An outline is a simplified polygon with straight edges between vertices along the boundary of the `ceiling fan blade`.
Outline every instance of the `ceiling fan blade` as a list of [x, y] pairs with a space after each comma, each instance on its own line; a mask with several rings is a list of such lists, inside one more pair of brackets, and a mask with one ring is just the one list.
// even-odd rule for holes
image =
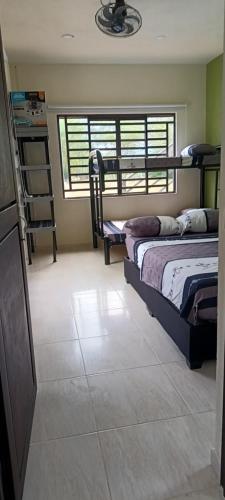
[[139, 23], [140, 21], [140, 20], [137, 16], [133, 15], [128, 16], [130, 15], [126, 16], [126, 20], [129, 20], [127, 19], [132, 20], [133, 20]]
[[100, 23], [103, 27], [110, 28], [112, 27], [112, 21], [107, 21], [104, 19], [102, 19], [102, 18], [99, 14], [98, 19], [99, 25]]
[[110, 4], [108, 5], [105, 7], [104, 6], [103, 13], [104, 17], [108, 20], [112, 20], [114, 17], [114, 16], [111, 11], [110, 6]]
[[125, 23], [125, 28], [126, 34], [130, 35], [128, 34], [130, 34], [134, 31], [134, 27], [130, 24], [126, 22]]

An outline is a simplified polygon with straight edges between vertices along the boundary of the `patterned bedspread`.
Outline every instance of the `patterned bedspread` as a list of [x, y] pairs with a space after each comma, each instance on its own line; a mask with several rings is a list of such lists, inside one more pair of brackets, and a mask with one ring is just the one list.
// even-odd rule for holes
[[104, 235], [106, 236], [110, 239], [115, 243], [124, 243], [126, 238], [126, 234], [123, 230], [123, 227], [126, 221], [124, 220], [121, 220], [117, 221], [104, 221], [103, 225]]
[[200, 236], [202, 237], [182, 238], [171, 240], [138, 240], [133, 244], [134, 260], [140, 269], [141, 276], [141, 280], [157, 290], [175, 305], [182, 316], [189, 320], [193, 324], [197, 324], [204, 321], [211, 321], [215, 322], [217, 318], [217, 291], [218, 269], [218, 239], [209, 235]]

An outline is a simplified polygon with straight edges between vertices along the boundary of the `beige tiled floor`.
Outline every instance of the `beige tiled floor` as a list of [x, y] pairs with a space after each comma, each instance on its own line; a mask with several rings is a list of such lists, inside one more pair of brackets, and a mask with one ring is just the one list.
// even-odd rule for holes
[[85, 251], [60, 253], [57, 263], [53, 265], [49, 256], [36, 257], [33, 265], [29, 270], [29, 280], [38, 384], [38, 392], [23, 500], [219, 500], [216, 478], [210, 465], [210, 452], [214, 442], [215, 392], [215, 362], [205, 363], [202, 369], [192, 372], [186, 367], [184, 358], [156, 320], [150, 317], [143, 303], [123, 278], [123, 267], [121, 262], [104, 267], [102, 251]]

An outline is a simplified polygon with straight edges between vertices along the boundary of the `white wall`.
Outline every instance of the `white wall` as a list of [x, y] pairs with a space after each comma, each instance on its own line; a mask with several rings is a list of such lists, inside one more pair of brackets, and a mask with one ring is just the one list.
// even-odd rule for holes
[[[129, 105], [174, 104], [187, 103], [186, 125], [184, 124], [187, 143], [202, 142], [205, 138], [205, 125], [206, 71], [204, 65], [51, 65], [19, 65], [11, 67], [12, 90], [46, 90], [48, 105], [106, 106]], [[63, 200], [56, 118], [55, 113], [49, 113], [48, 120], [49, 124], [51, 161], [53, 165], [53, 183], [54, 189], [58, 239], [60, 245], [72, 245], [91, 242], [89, 200]], [[199, 181], [197, 172], [192, 170], [193, 174], [186, 172], [178, 173], [178, 194], [128, 197], [114, 199], [110, 198], [105, 201], [106, 213], [109, 217], [124, 218], [139, 214], [143, 215], [149, 213], [161, 214], [165, 213], [174, 214], [180, 209], [187, 206], [197, 206], [199, 202]]]

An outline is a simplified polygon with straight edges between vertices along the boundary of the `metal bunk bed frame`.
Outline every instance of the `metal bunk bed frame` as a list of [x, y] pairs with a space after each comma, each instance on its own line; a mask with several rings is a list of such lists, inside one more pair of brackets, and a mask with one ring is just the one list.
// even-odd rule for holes
[[162, 167], [159, 166], [159, 158], [157, 158], [157, 164], [154, 168], [154, 158], [145, 158], [145, 168], [134, 168], [124, 169], [120, 168], [120, 158], [113, 158], [115, 169], [110, 169], [113, 159], [103, 159], [101, 152], [99, 150], [95, 150], [90, 153], [89, 162], [90, 199], [91, 207], [92, 236], [94, 248], [98, 248], [98, 240], [102, 240], [104, 244], [104, 253], [105, 265], [110, 265], [110, 250], [112, 246], [124, 245], [124, 242], [113, 241], [108, 236], [104, 234], [104, 205], [105, 177], [106, 173], [125, 172], [161, 171], [170, 170], [186, 170], [196, 168], [200, 171], [200, 207], [203, 208], [205, 204], [205, 183], [207, 172], [215, 172], [216, 176], [215, 186], [214, 207], [210, 208], [218, 208], [217, 205], [219, 178], [220, 163], [218, 159], [219, 155], [205, 157], [201, 156], [193, 158], [192, 166], [183, 165], [181, 157], [173, 158], [162, 158]]

